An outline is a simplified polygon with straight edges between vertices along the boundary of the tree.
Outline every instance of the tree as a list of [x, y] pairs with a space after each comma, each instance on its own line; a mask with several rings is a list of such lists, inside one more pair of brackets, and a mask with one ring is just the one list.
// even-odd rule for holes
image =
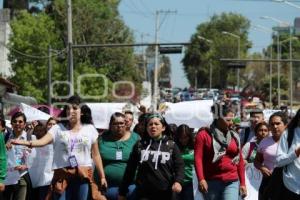
[[[52, 2], [47, 14], [43, 13], [36, 13], [31, 15], [24, 11], [19, 14], [12, 22], [12, 36], [10, 42], [10, 47], [11, 51], [10, 60], [13, 61], [13, 69], [15, 73], [13, 79], [19, 85], [23, 84], [20, 89], [20, 94], [29, 94], [35, 97], [41, 102], [45, 102], [47, 94], [46, 88], [40, 86], [47, 84], [46, 76], [47, 68], [47, 49], [50, 44], [55, 49], [62, 49], [66, 50], [67, 44], [67, 28], [66, 5], [65, 0], [57, 0]], [[119, 1], [113, 0], [72, 0], [73, 24], [73, 44], [94, 44], [117, 43], [133, 43], [133, 34], [120, 17], [117, 9]], [[114, 82], [124, 80], [131, 81], [135, 84], [136, 88], [140, 88], [141, 77], [136, 66], [135, 58], [133, 48], [86, 48], [74, 49], [74, 90], [78, 91], [77, 79], [86, 73], [105, 76], [109, 83], [109, 91]], [[82, 81], [81, 89], [90, 96], [95, 96], [102, 93], [104, 89], [95, 79]], [[56, 59], [54, 63], [54, 80], [67, 81], [67, 60], [65, 59]], [[56, 86], [55, 93], [59, 96], [65, 95], [68, 90], [63, 86]], [[43, 55], [42, 59], [25, 57], [18, 54], [14, 49], [29, 55]], [[101, 101], [112, 100], [111, 92], [104, 97], [101, 97]], [[94, 101], [96, 99], [84, 99]], [[32, 82], [32, 77], [36, 77]]]
[[[223, 13], [220, 15], [215, 15], [211, 17], [210, 21], [198, 25], [195, 35], [194, 33], [190, 39], [191, 45], [185, 50], [185, 55], [182, 61], [184, 66], [184, 70], [191, 84], [194, 82], [196, 73], [197, 82], [201, 87], [209, 85], [209, 71], [210, 63], [213, 67], [213, 87], [226, 88], [228, 84], [233, 84], [232, 82], [228, 82], [228, 77], [233, 75], [230, 69], [226, 68], [226, 65], [219, 60], [222, 58], [237, 58], [237, 39], [223, 34], [222, 31], [226, 31], [234, 34], [240, 36], [241, 46], [241, 57], [246, 54], [247, 50], [251, 47], [251, 43], [248, 40], [248, 31], [250, 24], [249, 20], [239, 14], [231, 13]], [[199, 38], [198, 36], [204, 37], [212, 41], [211, 44], [206, 41]]]

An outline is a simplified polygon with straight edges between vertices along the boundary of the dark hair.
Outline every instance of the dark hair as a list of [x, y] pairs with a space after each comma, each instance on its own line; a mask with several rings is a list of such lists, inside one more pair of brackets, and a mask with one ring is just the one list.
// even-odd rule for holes
[[255, 114], [260, 114], [264, 115], [263, 110], [259, 109], [251, 109], [249, 112], [250, 116], [253, 116]]
[[232, 109], [225, 104], [220, 103], [216, 103], [211, 107], [211, 111], [213, 115], [214, 120], [215, 119], [218, 119], [223, 117], [227, 115], [227, 114], [231, 112], [234, 113], [235, 113]]
[[172, 123], [173, 124], [169, 124], [170, 132], [171, 136], [170, 134], [170, 137], [172, 140], [175, 136], [177, 131], [177, 127], [178, 128], [176, 124]]
[[85, 104], [81, 106], [81, 119], [80, 119], [82, 124], [93, 124], [92, 115], [91, 109]]
[[185, 148], [185, 146], [182, 145], [180, 141], [180, 137], [185, 134], [189, 138], [187, 146], [186, 146], [187, 148], [192, 149], [194, 148], [194, 137], [192, 133], [191, 129], [188, 125], [184, 124], [181, 124], [177, 129], [175, 137], [175, 142], [178, 146], [181, 151], [183, 151]]
[[62, 112], [60, 113], [59, 118], [61, 119], [60, 122], [64, 124], [67, 124], [68, 122], [67, 115], [67, 111], [69, 108], [69, 106], [74, 104], [80, 106], [81, 112], [82, 116], [81, 114], [80, 120], [82, 124], [90, 124], [94, 123], [92, 121], [91, 109], [85, 104], [84, 105], [80, 97], [76, 95], [73, 96], [71, 96], [67, 101], [65, 106], [64, 107]]
[[269, 129], [269, 125], [264, 121], [259, 123], [255, 126], [254, 130], [255, 134], [256, 135], [260, 127], [265, 126]]
[[292, 140], [294, 137], [295, 132], [294, 131], [298, 126], [300, 119], [300, 109], [298, 109], [298, 110], [294, 117], [292, 118], [287, 127], [288, 133], [287, 137], [287, 141], [292, 141]]
[[39, 139], [43, 137], [47, 132], [47, 130], [46, 126], [40, 123], [41, 124], [36, 125], [33, 130], [33, 134], [36, 135], [37, 139]]
[[109, 130], [111, 130], [111, 126], [112, 124], [116, 119], [117, 118], [121, 117], [125, 119], [125, 115], [123, 113], [119, 112], [116, 112], [112, 114], [109, 122]]
[[283, 123], [286, 125], [288, 124], [288, 116], [286, 115], [287, 114], [281, 111], [279, 111], [274, 113], [270, 116], [269, 121], [269, 125], [271, 120], [273, 117], [280, 117]]
[[6, 127], [6, 123], [4, 119], [2, 118], [0, 118], [0, 123], [3, 128], [5, 128]]
[[24, 113], [22, 112], [17, 112], [13, 114], [11, 118], [11, 122], [12, 124], [14, 120], [19, 117], [22, 117], [24, 121], [25, 124], [27, 119]]
[[171, 132], [170, 128], [168, 124], [164, 118], [160, 113], [148, 113], [146, 120], [145, 126], [145, 130], [143, 136], [146, 137], [150, 137], [147, 131], [147, 126], [149, 122], [152, 118], [156, 118], [160, 119], [160, 121], [165, 128], [165, 129], [162, 134], [167, 136], [169, 137], [171, 136]]
[[129, 114], [133, 115], [133, 112], [128, 110], [127, 110], [123, 113], [125, 114]]
[[57, 119], [53, 117], [51, 117], [47, 120], [46, 124], [47, 126], [49, 122], [53, 120], [55, 120], [57, 123]]

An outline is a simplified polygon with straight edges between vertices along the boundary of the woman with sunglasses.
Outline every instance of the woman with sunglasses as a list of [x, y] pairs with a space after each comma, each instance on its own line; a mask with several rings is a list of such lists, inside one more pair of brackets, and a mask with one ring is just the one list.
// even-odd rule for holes
[[26, 117], [24, 113], [20, 112], [16, 112], [11, 118], [11, 122], [13, 131], [11, 134], [6, 136], [7, 137], [6, 146], [9, 151], [13, 151], [13, 154], [8, 154], [14, 157], [9, 160], [15, 159], [16, 166], [13, 170], [18, 170], [20, 178], [16, 184], [8, 185], [4, 192], [4, 199], [16, 199], [21, 200], [30, 199], [31, 187], [31, 181], [29, 176], [27, 163], [29, 155], [31, 151], [28, 147], [22, 146], [17, 145], [12, 147], [12, 140], [17, 139], [23, 143], [30, 143], [33, 136], [25, 131], [26, 123]]

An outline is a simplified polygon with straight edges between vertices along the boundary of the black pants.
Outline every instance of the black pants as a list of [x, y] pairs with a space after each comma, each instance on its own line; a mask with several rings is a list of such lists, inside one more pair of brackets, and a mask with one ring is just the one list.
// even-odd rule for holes
[[283, 196], [285, 200], [300, 200], [300, 195], [297, 194], [289, 190], [284, 186], [283, 191]]
[[27, 173], [21, 177], [17, 184], [13, 185], [6, 186], [3, 195], [5, 200], [30, 200], [31, 198], [31, 182], [30, 178], [29, 173]]
[[263, 177], [262, 180], [261, 184], [259, 188], [258, 200], [265, 200], [264, 196], [265, 190], [268, 185], [269, 181], [270, 181], [271, 177]]
[[139, 200], [171, 200], [173, 199], [173, 195], [172, 190], [161, 191], [145, 190], [141, 188], [137, 188], [136, 191], [136, 199]]

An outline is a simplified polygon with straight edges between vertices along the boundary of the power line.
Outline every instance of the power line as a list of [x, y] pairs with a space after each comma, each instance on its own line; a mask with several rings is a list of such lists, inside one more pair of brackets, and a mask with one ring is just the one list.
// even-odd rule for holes
[[[15, 52], [20, 55], [24, 56], [25, 57], [37, 59], [46, 59], [50, 58], [49, 56], [41, 55], [34, 55], [28, 54], [14, 48], [10, 47], [3, 43], [0, 43], [0, 45], [5, 47], [6, 48]], [[64, 53], [66, 51], [66, 47], [65, 49], [63, 49], [59, 51], [58, 51], [55, 53], [50, 57], [55, 57], [60, 55]]]

